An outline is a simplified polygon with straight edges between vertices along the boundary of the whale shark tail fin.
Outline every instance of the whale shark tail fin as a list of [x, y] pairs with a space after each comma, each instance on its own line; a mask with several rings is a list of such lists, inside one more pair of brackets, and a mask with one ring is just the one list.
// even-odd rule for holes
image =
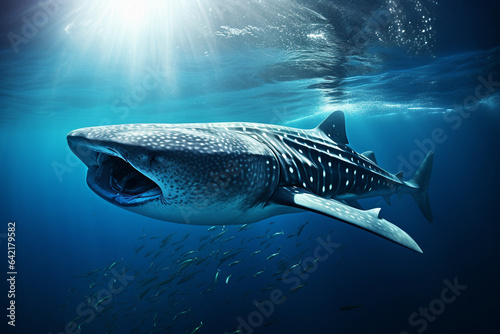
[[425, 217], [429, 222], [433, 222], [433, 215], [427, 191], [429, 184], [431, 176], [433, 163], [433, 152], [429, 152], [412, 179], [407, 183], [409, 183], [417, 188], [415, 192], [412, 193], [412, 195], [419, 208]]

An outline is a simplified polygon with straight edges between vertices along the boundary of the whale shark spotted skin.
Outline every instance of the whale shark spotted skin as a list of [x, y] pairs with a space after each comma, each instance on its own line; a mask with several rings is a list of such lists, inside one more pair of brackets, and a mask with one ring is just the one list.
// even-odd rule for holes
[[388, 201], [392, 194], [411, 194], [426, 218], [432, 222], [432, 214], [427, 193], [432, 168], [433, 154], [429, 153], [411, 181], [403, 181], [402, 172], [394, 175], [378, 167], [373, 151], [360, 154], [349, 148], [346, 135], [344, 113], [336, 110], [316, 128], [306, 130], [274, 125], [247, 123], [169, 124], [137, 124], [102, 126], [79, 129], [69, 133], [67, 138], [70, 149], [88, 166], [87, 183], [96, 194], [115, 205], [146, 216], [171, 222], [204, 225], [244, 224], [258, 221], [272, 216], [306, 210], [322, 214], [361, 228], [418, 252], [423, 252], [415, 241], [402, 230], [379, 216], [380, 209], [362, 210], [357, 203], [357, 199], [382, 196]]

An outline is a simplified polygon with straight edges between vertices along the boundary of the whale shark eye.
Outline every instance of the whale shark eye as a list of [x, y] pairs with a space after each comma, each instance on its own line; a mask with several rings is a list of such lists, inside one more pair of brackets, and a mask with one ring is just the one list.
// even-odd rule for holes
[[149, 157], [150, 162], [153, 162], [157, 160], [157, 156], [155, 154], [151, 154]]

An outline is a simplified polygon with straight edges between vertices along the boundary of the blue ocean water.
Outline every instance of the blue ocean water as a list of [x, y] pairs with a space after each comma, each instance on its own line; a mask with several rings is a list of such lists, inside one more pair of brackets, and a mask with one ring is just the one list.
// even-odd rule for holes
[[[402, 0], [370, 1], [177, 1], [21, 1], [6, 0], [1, 4], [0, 129], [1, 144], [0, 245], [2, 254], [1, 333], [490, 333], [498, 332], [500, 231], [497, 210], [500, 83], [499, 3], [492, 2]], [[275, 217], [247, 226], [221, 226], [209, 231], [207, 226], [180, 225], [146, 218], [108, 204], [86, 187], [86, 168], [69, 150], [65, 136], [72, 130], [88, 126], [129, 123], [240, 122], [269, 123], [301, 128], [314, 128], [334, 110], [344, 110], [350, 147], [359, 152], [373, 150], [381, 167], [393, 173], [402, 170], [409, 179], [429, 149], [436, 153], [429, 192], [435, 221], [428, 224], [410, 197], [393, 198], [390, 206], [379, 197], [361, 202], [365, 208], [380, 207], [382, 216], [408, 232], [425, 251], [421, 255], [332, 219], [307, 212]], [[9, 222], [16, 222], [15, 327], [8, 324], [9, 304], [7, 237]], [[326, 245], [327, 259], [318, 262], [317, 248]], [[284, 275], [294, 265], [301, 270]]]

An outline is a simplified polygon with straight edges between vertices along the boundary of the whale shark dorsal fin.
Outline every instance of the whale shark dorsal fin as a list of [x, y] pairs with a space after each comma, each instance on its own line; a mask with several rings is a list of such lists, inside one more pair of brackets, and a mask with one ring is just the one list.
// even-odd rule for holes
[[272, 202], [287, 206], [294, 207], [322, 214], [331, 217], [373, 233], [417, 252], [422, 253], [422, 251], [416, 242], [405, 232], [395, 225], [379, 217], [380, 208], [368, 210], [360, 210], [333, 199], [324, 198], [297, 187], [280, 187], [275, 193], [272, 198]]
[[373, 151], [366, 151], [361, 154], [376, 164], [378, 164], [376, 159], [375, 154]]
[[315, 130], [321, 132], [327, 137], [336, 142], [346, 145], [348, 144], [348, 140], [346, 135], [345, 124], [345, 119], [343, 111], [335, 111], [325, 119], [321, 124], [317, 126]]

